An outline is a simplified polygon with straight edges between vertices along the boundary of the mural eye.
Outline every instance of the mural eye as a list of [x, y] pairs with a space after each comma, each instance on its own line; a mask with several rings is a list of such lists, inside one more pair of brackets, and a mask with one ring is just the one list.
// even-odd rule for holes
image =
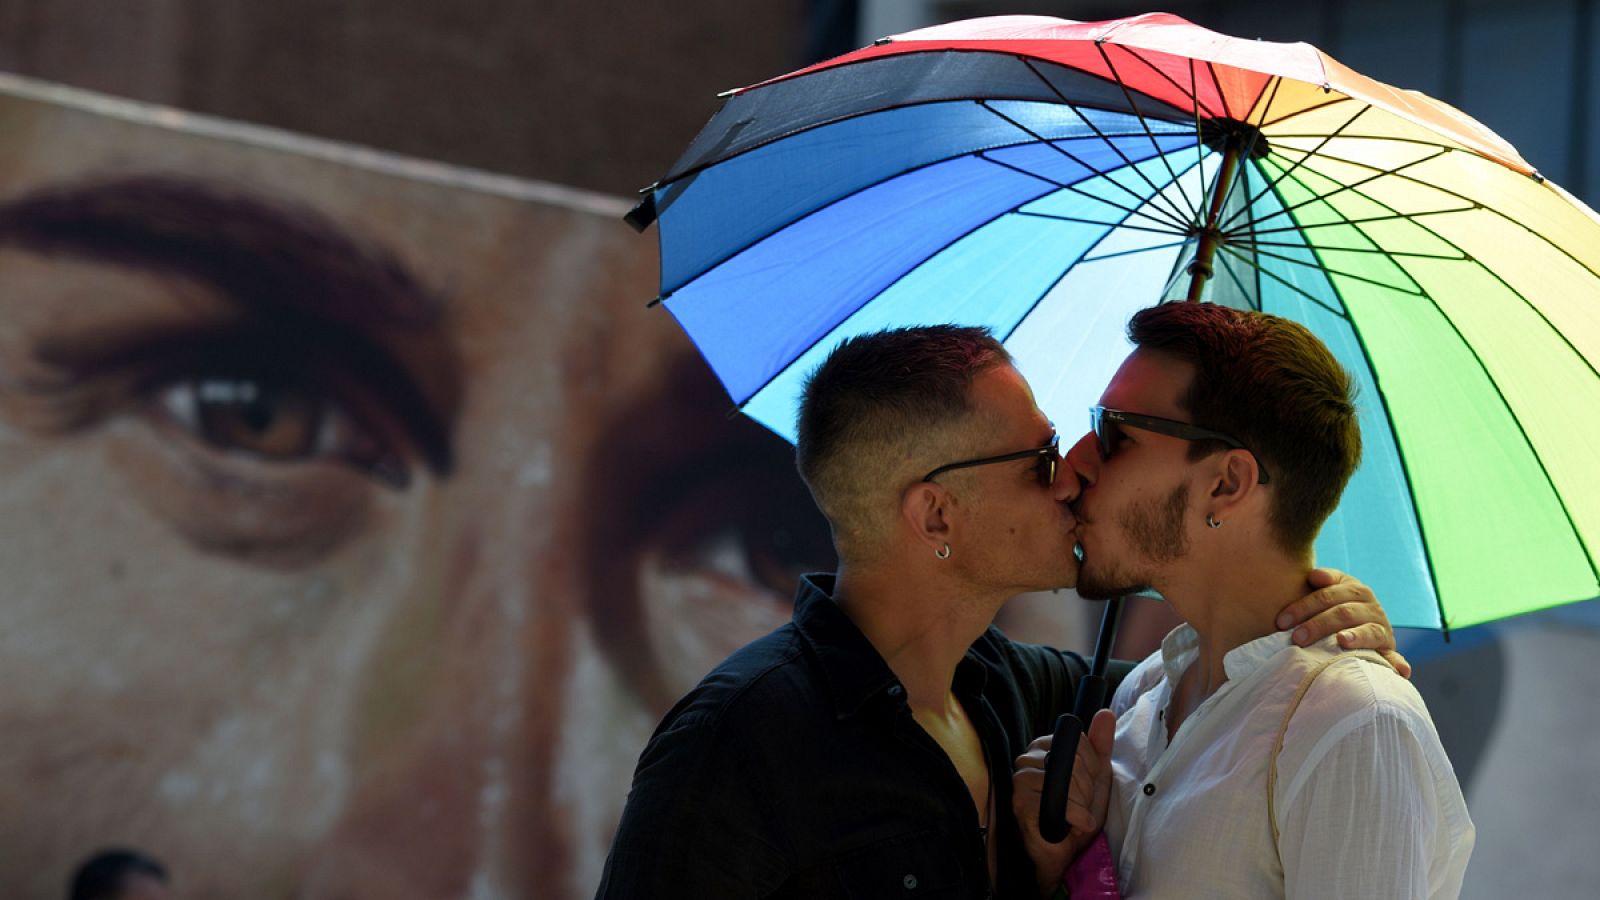
[[404, 487], [409, 481], [409, 470], [401, 455], [387, 448], [375, 429], [362, 425], [328, 389], [294, 381], [256, 375], [208, 375], [173, 379], [153, 392], [155, 406], [167, 419], [198, 440], [219, 451], [269, 462], [288, 463], [327, 460], [349, 465], [393, 487]]
[[240, 378], [208, 378], [172, 384], [159, 393], [159, 403], [179, 422], [218, 449], [244, 452], [275, 460], [305, 458], [331, 443], [334, 426], [323, 399], [299, 388]]

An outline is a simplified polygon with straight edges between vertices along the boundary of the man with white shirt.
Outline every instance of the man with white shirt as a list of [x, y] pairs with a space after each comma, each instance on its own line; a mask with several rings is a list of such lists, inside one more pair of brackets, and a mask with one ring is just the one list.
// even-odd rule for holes
[[[1078, 589], [1085, 597], [1111, 597], [1155, 590], [1185, 622], [1124, 680], [1113, 701], [1116, 724], [1105, 826], [1120, 888], [1129, 897], [1456, 897], [1475, 835], [1460, 789], [1422, 700], [1414, 688], [1376, 657], [1340, 653], [1332, 641], [1298, 649], [1276, 628], [1275, 619], [1314, 565], [1312, 543], [1360, 459], [1360, 438], [1348, 375], [1309, 331], [1285, 319], [1208, 304], [1171, 304], [1140, 311], [1128, 325], [1134, 349], [1092, 410], [1093, 428], [1067, 455], [1085, 485], [1075, 505], [1082, 556]], [[1100, 772], [1106, 722], [1100, 721], [1079, 757], [1088, 774]]]

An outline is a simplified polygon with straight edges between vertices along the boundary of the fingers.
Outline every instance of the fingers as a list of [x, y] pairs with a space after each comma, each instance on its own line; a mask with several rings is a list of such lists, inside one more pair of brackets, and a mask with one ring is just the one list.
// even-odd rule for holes
[[[1276, 621], [1277, 627], [1281, 630], [1303, 624], [1331, 608], [1336, 609], [1342, 604], [1372, 601], [1371, 592], [1357, 582], [1341, 581], [1336, 583], [1318, 588], [1291, 603], [1280, 612]], [[1367, 596], [1361, 597], [1362, 591]]]
[[1393, 634], [1385, 625], [1374, 623], [1366, 623], [1339, 631], [1336, 639], [1343, 650], [1371, 649], [1381, 652], [1394, 650]]
[[1013, 812], [1021, 822], [1032, 824], [1036, 828], [1045, 773], [1047, 755], [1053, 740], [1053, 735], [1045, 735], [1034, 740], [1023, 754], [1016, 757], [1013, 763]]
[[1069, 789], [1066, 816], [1069, 826], [1076, 831], [1087, 832], [1098, 830], [1101, 820], [1096, 814], [1099, 775], [1091, 770], [1087, 760], [1081, 755], [1074, 769]]
[[1343, 582], [1354, 581], [1349, 576], [1339, 570], [1330, 568], [1319, 568], [1309, 571], [1306, 582], [1314, 589], [1319, 589]]
[[[1308, 605], [1304, 617], [1297, 620], [1298, 626], [1291, 637], [1294, 643], [1300, 646], [1308, 646], [1332, 634], [1354, 627], [1360, 623], [1352, 604], [1346, 603], [1320, 609]], [[1322, 591], [1295, 602], [1301, 604], [1312, 598], [1318, 598], [1315, 603], [1320, 604], [1327, 595]]]
[[1379, 652], [1395, 669], [1398, 674], [1409, 680], [1412, 674], [1411, 664], [1396, 650], [1380, 650]]
[[1113, 748], [1116, 722], [1115, 715], [1108, 709], [1102, 709], [1097, 712], [1091, 721], [1089, 731], [1089, 742], [1093, 749], [1108, 764]]
[[1111, 765], [1116, 722], [1115, 715], [1109, 710], [1102, 710], [1097, 713], [1090, 726], [1089, 742], [1100, 755], [1102, 760], [1101, 768], [1098, 772], [1091, 807], [1093, 817], [1097, 825], [1105, 821], [1113, 785], [1113, 777]]
[[1033, 804], [1037, 809], [1038, 797], [1042, 792], [1045, 772], [1043, 767], [1024, 767], [1020, 766], [1013, 771], [1013, 795]]
[[1013, 762], [1014, 774], [1019, 774], [1025, 769], [1037, 769], [1042, 772], [1045, 766], [1048, 753], [1053, 742], [1053, 735], [1046, 735], [1035, 739], [1024, 753], [1015, 758]]
[[1115, 715], [1109, 710], [1099, 710], [1091, 721], [1086, 741], [1081, 741], [1069, 791], [1067, 818], [1069, 824], [1077, 831], [1091, 833], [1099, 830], [1104, 820], [1111, 788], [1111, 770], [1110, 763], [1115, 731]]
[[[1280, 625], [1302, 616], [1291, 639], [1300, 646], [1307, 646], [1334, 634], [1347, 631], [1353, 632], [1345, 639], [1356, 642], [1352, 646], [1380, 650], [1394, 648], [1394, 636], [1386, 615], [1368, 588], [1358, 582], [1345, 581], [1314, 592], [1289, 605], [1279, 617]], [[1375, 630], [1363, 627], [1375, 625]]]

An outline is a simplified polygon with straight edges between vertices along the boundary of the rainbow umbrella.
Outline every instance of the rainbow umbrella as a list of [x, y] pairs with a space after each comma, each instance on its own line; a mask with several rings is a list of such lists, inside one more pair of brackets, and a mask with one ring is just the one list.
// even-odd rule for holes
[[1213, 302], [1276, 313], [1307, 325], [1325, 341], [1359, 381], [1365, 459], [1316, 545], [1319, 562], [1353, 571], [1377, 590], [1395, 625], [1453, 629], [1596, 595], [1600, 518], [1600, 218], [1538, 174], [1500, 137], [1448, 105], [1362, 77], [1309, 45], [1235, 40], [1171, 16], [1154, 14], [1093, 24], [1030, 16], [979, 19], [915, 31], [734, 93], [630, 218], [638, 228], [658, 222], [663, 303], [684, 327], [743, 412], [790, 439], [801, 380], [843, 337], [892, 326], [945, 322], [988, 326], [1005, 341], [1047, 412], [1067, 431], [1077, 425], [1128, 349], [1122, 330], [1131, 312], [1160, 300]]

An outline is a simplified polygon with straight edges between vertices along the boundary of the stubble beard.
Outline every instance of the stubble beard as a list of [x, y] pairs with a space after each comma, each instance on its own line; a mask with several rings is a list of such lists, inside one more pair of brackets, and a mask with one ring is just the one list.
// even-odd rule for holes
[[1151, 590], [1149, 568], [1178, 560], [1188, 554], [1189, 544], [1184, 524], [1188, 509], [1189, 480], [1185, 480], [1164, 497], [1132, 503], [1115, 515], [1115, 523], [1125, 537], [1129, 551], [1139, 559], [1143, 575], [1130, 572], [1114, 560], [1097, 566], [1091, 555], [1080, 565], [1077, 593], [1088, 600], [1109, 600]]

